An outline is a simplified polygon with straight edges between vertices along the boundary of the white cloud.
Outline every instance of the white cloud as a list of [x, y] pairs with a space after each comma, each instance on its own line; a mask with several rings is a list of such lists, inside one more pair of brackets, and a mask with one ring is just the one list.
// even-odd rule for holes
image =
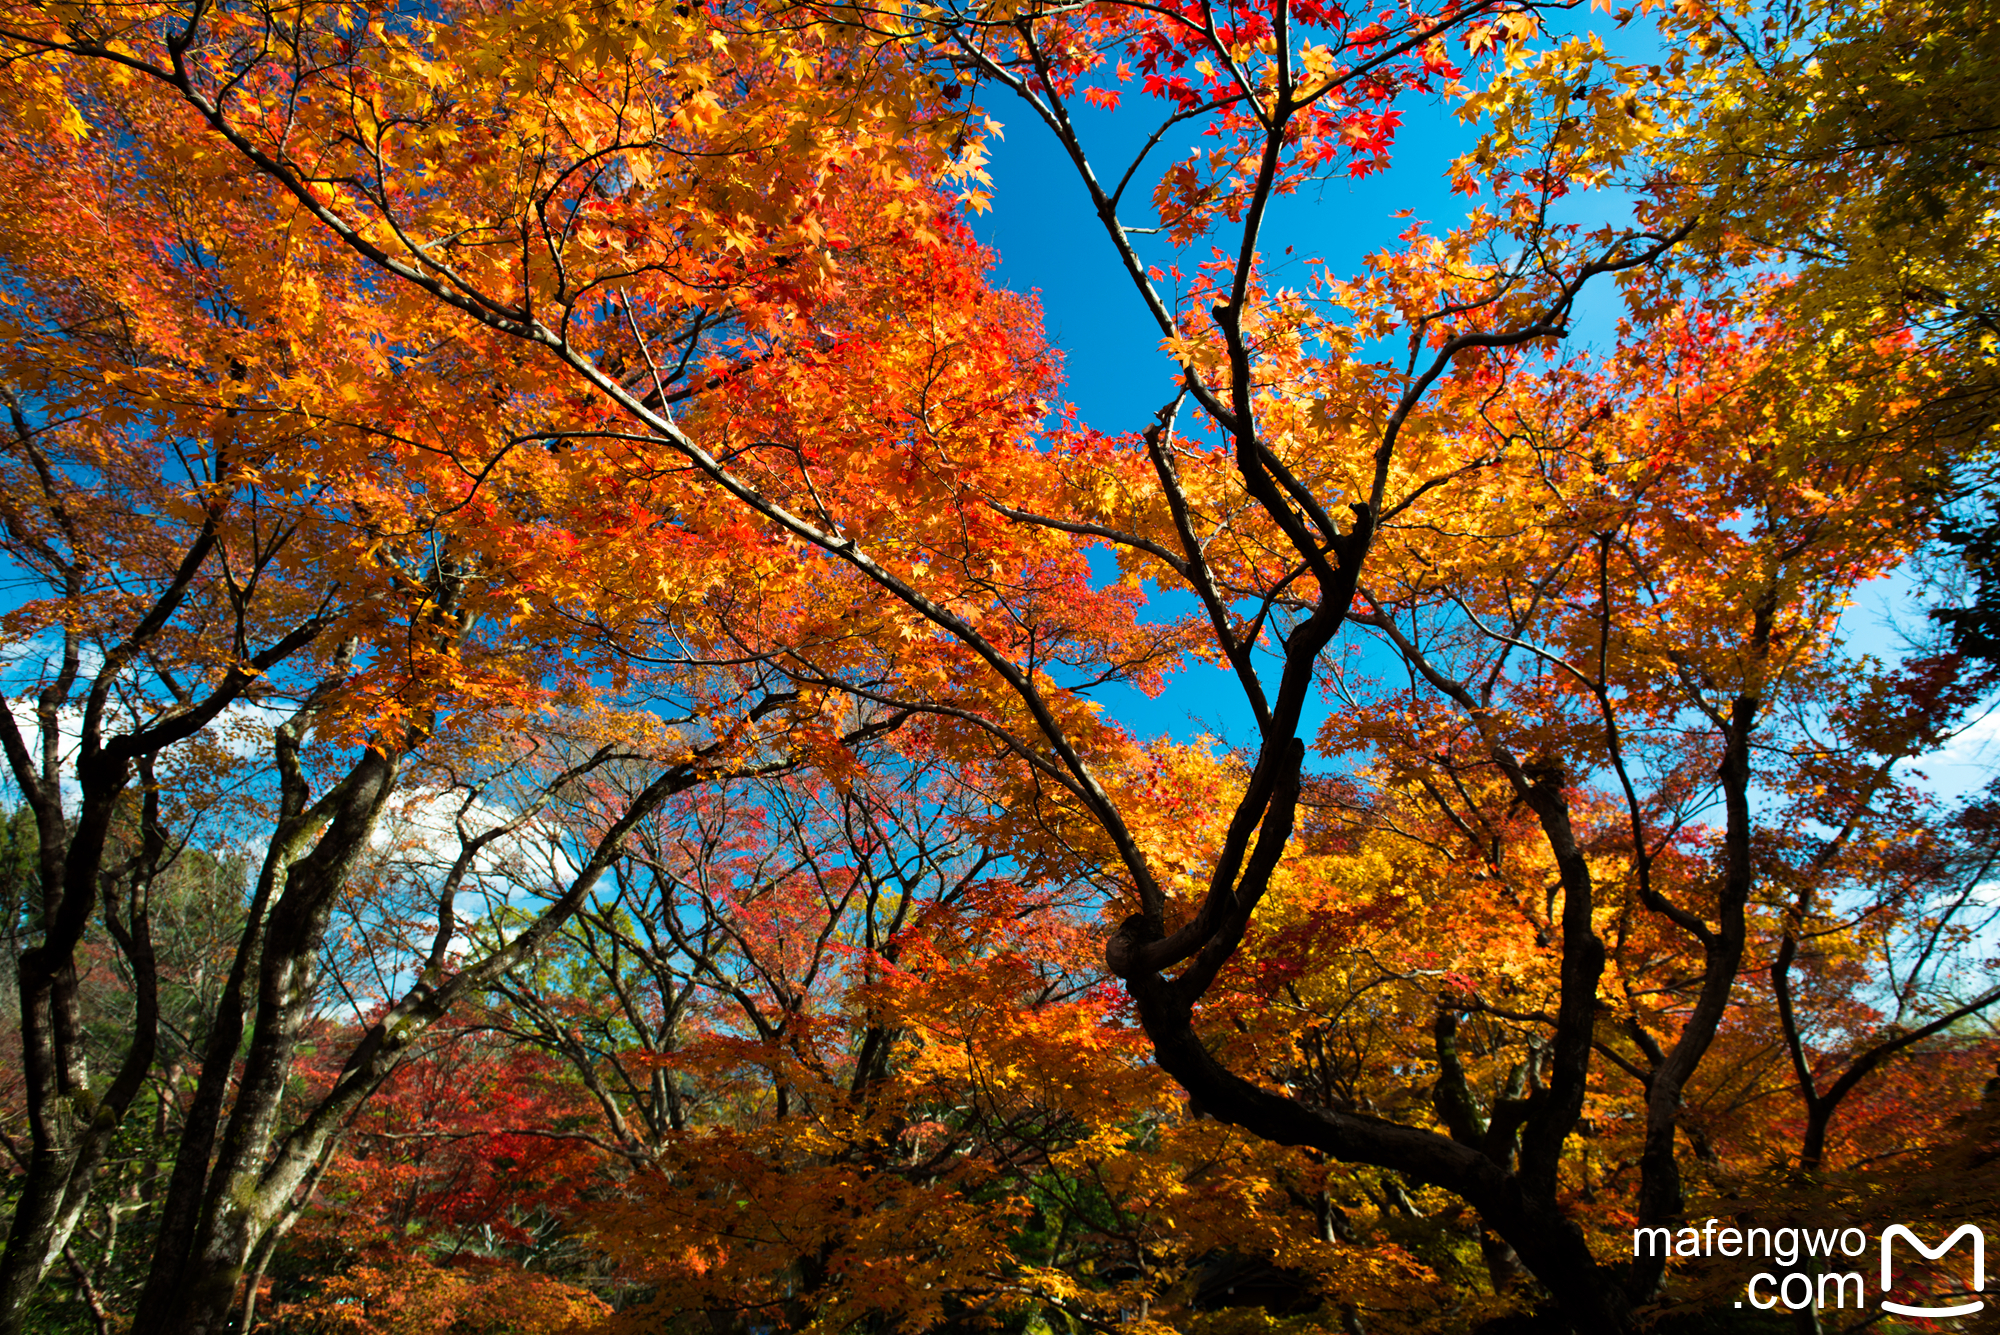
[[1963, 799], [1977, 793], [2000, 771], [2000, 707], [1994, 707], [1976, 718], [1952, 737], [1943, 748], [1911, 763], [1914, 770], [1924, 776], [1922, 787], [1947, 801]]

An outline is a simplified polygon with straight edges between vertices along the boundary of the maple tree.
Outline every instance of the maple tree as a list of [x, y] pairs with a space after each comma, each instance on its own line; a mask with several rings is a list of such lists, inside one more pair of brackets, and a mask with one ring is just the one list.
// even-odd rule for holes
[[[1842, 653], [1836, 619], [1850, 584], [1904, 560], [1936, 506], [1923, 455], [1878, 453], [1878, 434], [1910, 396], [1890, 359], [1871, 386], [1844, 365], [1846, 395], [1797, 395], [1780, 328], [1754, 338], [1691, 321], [1636, 330], [1611, 383], [1561, 378], [1508, 411], [1497, 399], [1481, 409], [1479, 508], [1461, 501], [1449, 540], [1416, 529], [1403, 571], [1386, 550], [1363, 592], [1377, 607], [1369, 616], [1412, 673], [1406, 693], [1336, 715], [1323, 736], [1343, 750], [1372, 747], [1449, 822], [1430, 837], [1475, 859], [1485, 915], [1520, 916], [1537, 949], [1486, 941], [1452, 969], [1463, 995], [1439, 997], [1437, 1112], [1455, 1138], [1530, 1167], [1535, 1103], [1555, 1086], [1568, 1036], [1573, 1059], [1601, 1067], [1581, 1088], [1582, 1102], [1640, 1098], [1634, 1214], [1641, 1224], [1681, 1218], [1687, 1202], [1679, 1141], [1704, 1127], [1686, 1106], [1705, 1061], [1734, 1019], [1733, 991], [1766, 950], [1786, 1042], [1800, 1043], [1784, 990], [1799, 938], [1926, 915], [1875, 871], [1887, 847], [1923, 826], [1895, 771], [1902, 758], [1928, 751], [1988, 685], [1953, 655], [1903, 679]], [[1477, 1014], [1498, 1006], [1524, 1046], [1513, 1096], [1456, 1085], [1444, 1050], [1454, 1008]], [[1906, 1023], [1885, 1051], [1855, 1062], [1857, 1081], [1888, 1052], [1942, 1032], [1997, 1000], [1985, 988], [1925, 990], [1928, 1024]], [[1561, 1007], [1576, 954], [1602, 962], [1591, 1017], [1566, 1033]], [[1622, 1281], [1634, 1302], [1654, 1298], [1665, 1267], [1638, 1261]], [[1519, 496], [1535, 517], [1506, 510], [1508, 455], [1526, 470]], [[1568, 936], [1555, 977], [1529, 963]], [[1816, 1169], [1821, 1146], [1809, 1128], [1800, 1160]], [[1586, 1165], [1556, 1170], [1588, 1182]]]
[[[824, 574], [794, 567], [786, 583], [746, 562], [739, 528], [669, 471], [640, 475], [578, 439], [617, 440], [507, 340], [466, 342], [379, 286], [369, 259], [297, 231], [296, 200], [265, 188], [253, 164], [206, 150], [203, 126], [161, 88], [112, 67], [7, 64], [7, 545], [40, 592], [8, 614], [33, 710], [1, 729], [14, 779], [36, 821], [39, 904], [19, 965], [28, 1147], [0, 1278], [0, 1326], [16, 1329], [95, 1198], [108, 1151], [132, 1118], [155, 1108], [172, 1170], [138, 1208], [153, 1247], [130, 1303], [142, 1329], [216, 1329], [236, 1319], [239, 1287], [304, 1203], [340, 1130], [430, 1025], [537, 946], [580, 904], [631, 826], [672, 793], [724, 774], [775, 769], [895, 725], [893, 715], [837, 709], [760, 669], [761, 644], [817, 605]], [[940, 204], [866, 170], [876, 144], [860, 123], [798, 179], [827, 172], [811, 234], [837, 223], [859, 258], [846, 289], [806, 288], [781, 255], [743, 282], [824, 340], [938, 292], [976, 285], [978, 259], [957, 233], [917, 256], [897, 248]], [[161, 1024], [160, 885], [241, 838], [256, 849], [237, 932], [224, 946], [223, 983], [193, 1023]], [[286, 1095], [309, 1023], [331, 998], [326, 954], [335, 919], [369, 936], [383, 989], [323, 1092], [301, 1104]], [[759, 307], [710, 314], [667, 293], [626, 294], [686, 321], [678, 367], [632, 368], [666, 411], [686, 411], [723, 371], [706, 354], [711, 339], [760, 336]], [[461, 950], [460, 916], [524, 874], [493, 859], [531, 834], [558, 844], [539, 915], [476, 955]], [[987, 341], [1000, 359], [927, 380], [936, 391], [976, 376], [982, 404], [1026, 402], [1036, 355]], [[127, 973], [123, 1022], [86, 1030], [80, 977], [107, 950]], [[699, 161], [740, 160], [747, 176], [689, 186], [694, 196], [768, 209], [776, 186], [733, 139]], [[731, 265], [726, 234], [689, 235], [684, 218], [669, 246], [712, 266], [699, 274], [654, 261], [699, 294]], [[432, 817], [400, 865], [374, 858], [388, 811], [410, 804]], [[472, 41], [477, 23], [430, 14], [439, 41]], [[563, 177], [570, 199], [616, 198], [607, 183]], [[867, 95], [841, 69], [825, 85], [838, 103]], [[871, 111], [907, 131], [910, 102]], [[410, 33], [376, 34], [402, 60]], [[740, 68], [785, 76], [748, 51]], [[753, 348], [737, 352], [747, 369], [771, 369]], [[824, 108], [778, 104], [808, 123]], [[268, 237], [296, 241], [273, 261]], [[328, 26], [328, 50], [355, 44]]]
[[1975, 578], [1970, 605], [1936, 609], [1969, 646], [1989, 647], [1994, 618], [1987, 574], [1993, 546], [1990, 452], [1995, 413], [1995, 292], [1992, 266], [1996, 139], [1994, 15], [1989, 5], [1723, 5], [1679, 9], [1666, 21], [1684, 42], [1656, 84], [1675, 129], [1657, 146], [1644, 185], [1667, 215], [1696, 218], [1704, 281], [1726, 283], [1754, 265], [1777, 264], [1793, 272], [1790, 283], [1755, 285], [1738, 298], [1751, 307], [1776, 307], [1838, 346], [1862, 344], [1895, 332], [1922, 348], [1927, 383], [1926, 449], [1938, 466], [1930, 485], [1959, 504], [1945, 534]]
[[[38, 827], [44, 924], [21, 975], [32, 1152], [0, 1282], [0, 1323], [13, 1321], [64, 1245], [102, 1152], [156, 1069], [148, 888], [179, 845], [249, 818], [276, 826], [180, 1127], [139, 1329], [221, 1329], [350, 1117], [442, 1015], [490, 984], [518, 1037], [566, 1060], [637, 1178], [615, 1251], [708, 1309], [926, 1323], [1033, 1300], [1101, 1322], [1139, 1320], [1251, 1200], [1278, 1220], [1258, 1245], [1382, 1313], [1409, 1253], [1341, 1270], [1342, 1193], [1373, 1193], [1368, 1228], [1457, 1199], [1497, 1292], [1531, 1275], [1580, 1329], [1627, 1331], [1669, 1282], [1665, 1262], [1613, 1265], [1591, 1231], [1684, 1216], [1691, 1099], [1730, 1097], [1717, 1060], [1775, 1032], [1807, 1116], [1799, 1158], [1820, 1164], [1848, 1080], [1822, 1090], [1812, 1048], [1887, 1076], [1993, 1000], [1923, 965], [1893, 1029], [1814, 1011], [1860, 924], [1942, 921], [1880, 849], [1922, 824], [1896, 766], [1934, 746], [1990, 682], [1949, 651], [1899, 673], [1843, 656], [1837, 614], [1857, 583], [1897, 567], [1936, 529], [1964, 443], [1931, 430], [1956, 348], [1873, 318], [1840, 345], [1819, 339], [1779, 281], [1730, 306], [1652, 276], [1703, 224], [1664, 186], [1626, 229], [1567, 221], [1576, 196], [1632, 168], [1660, 131], [1646, 71], [1503, 0], [1351, 13], [1333, 6], [604, 7], [545, 0], [436, 9], [6, 6], [9, 196], [12, 552], [50, 592], [10, 616], [17, 644], [42, 646], [33, 735], [0, 734]], [[994, 291], [955, 207], [979, 203], [981, 98], [1011, 98], [1056, 138], [1176, 373], [1143, 431], [1046, 423], [1056, 372], [1029, 303]], [[1401, 99], [1452, 89], [1487, 129], [1454, 176], [1493, 202], [1442, 234], [1415, 227], [1357, 276], [1312, 263], [1304, 291], [1272, 288], [1261, 258], [1274, 200], [1321, 177], [1386, 163]], [[916, 763], [854, 748], [894, 724], [917, 729], [984, 808], [908, 834], [936, 882], [876, 900], [852, 822], [886, 815], [864, 772]], [[1244, 756], [1146, 753], [1090, 697], [1107, 682], [1145, 686], [1193, 656], [1233, 679], [1258, 735]], [[378, 981], [331, 1085], [280, 1125], [336, 910]], [[72, 1012], [76, 961], [100, 899], [139, 1017], [117, 1079], [93, 1085]], [[1084, 977], [1084, 927], [1050, 903], [1025, 950], [992, 935], [1042, 880], [1077, 888], [1116, 922], [1104, 952], [1138, 1029], [1052, 975]], [[1597, 360], [1557, 354], [1587, 283], [1618, 276], [1630, 303], [1617, 348]], [[385, 860], [373, 852], [392, 799], [453, 816]], [[821, 797], [768, 788], [756, 813], [723, 781], [810, 762]], [[1146, 120], [1138, 156], [1105, 165], [1083, 109]], [[1340, 646], [1373, 634], [1406, 674], [1401, 689], [1367, 690]], [[1131, 1242], [1135, 1275], [1083, 1280], [1087, 1236]], [[1593, 1210], [1593, 1136], [1626, 1160], [1619, 1207]], [[1212, 1194], [1172, 1186], [1219, 1138], [1235, 1167]], [[256, 708], [274, 755], [264, 770], [223, 741]], [[960, 855], [1018, 888], [1004, 903], [943, 869]], [[374, 1269], [330, 1287], [327, 1312], [388, 1292]], [[692, 892], [763, 853], [756, 894]], [[485, 894], [486, 936], [466, 942], [456, 897]], [[1307, 742], [1347, 762], [1344, 782], [1308, 771]], [[1149, 581], [1192, 612], [1143, 619]], [[1129, 1057], [1142, 1040], [1185, 1103]], [[1771, 1006], [1736, 1000], [1761, 968]], [[562, 856], [519, 862], [548, 829]]]
[[[1301, 1231], [1295, 1202], [1324, 1171], [1212, 1122], [1185, 1118], [1099, 968], [1094, 905], [1054, 867], [996, 857], [993, 813], [972, 773], [922, 754], [921, 730], [898, 737], [920, 754], [839, 789], [807, 774], [691, 794], [638, 833], [615, 892], [570, 923], [559, 945], [496, 992], [495, 1026], [569, 1064], [597, 1107], [598, 1147], [631, 1178], [612, 1203], [584, 1207], [579, 1220], [641, 1296], [619, 1318], [638, 1327], [689, 1317], [831, 1324], [1047, 1319], [1127, 1324], [1212, 1303], [1241, 1268], [1223, 1258], [1249, 1246], [1286, 1260], [1284, 1283], [1310, 1306], [1313, 1282], [1389, 1311], [1422, 1267], [1392, 1244], [1353, 1253], [1330, 1246], [1329, 1222]], [[1175, 793], [1214, 783], [1213, 760], [1189, 751], [1172, 762]], [[1353, 1239], [1362, 1219], [1321, 1212]]]
[[[286, 1243], [287, 1255], [273, 1268], [275, 1245], [266, 1245], [250, 1284], [257, 1293], [242, 1326], [253, 1329], [257, 1309], [274, 1313], [280, 1326], [341, 1330], [470, 1330], [568, 1331], [611, 1310], [591, 1289], [555, 1273], [565, 1249], [564, 1217], [582, 1193], [605, 1182], [583, 1089], [530, 1049], [497, 1040], [475, 1014], [456, 1013], [427, 1036], [421, 1052], [403, 1063], [353, 1122]], [[330, 1085], [339, 1071], [300, 1064], [314, 1086]]]
[[1670, 22], [1690, 34], [1699, 58], [1675, 61], [1673, 92], [1692, 103], [1659, 155], [1654, 184], [1682, 211], [1702, 213], [1701, 228], [1730, 259], [1779, 253], [1802, 266], [1780, 300], [1827, 330], [1866, 335], [1891, 324], [1910, 328], [1962, 359], [1963, 393], [1985, 397], [1971, 377], [1990, 360], [1995, 304], [1990, 267], [1995, 129], [1990, 74], [1995, 57], [1990, 6], [1975, 3], [1907, 6], [1731, 5], [1687, 9]]

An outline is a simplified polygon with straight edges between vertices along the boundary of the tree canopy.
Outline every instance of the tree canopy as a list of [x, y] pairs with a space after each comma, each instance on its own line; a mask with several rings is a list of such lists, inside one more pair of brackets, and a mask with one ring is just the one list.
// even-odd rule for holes
[[[1932, 790], [1920, 773], [1992, 696], [1992, 16], [1973, 6], [1643, 6], [1602, 17], [1529, 1], [881, 5], [474, 0], [413, 4], [0, 1], [0, 540], [12, 573], [0, 735], [14, 792], [0, 847], [11, 1012], [0, 1331], [300, 1331], [1546, 1331], [1777, 1330], [1747, 1265], [1640, 1235], [1991, 1223], [1997, 1214], [1991, 796]], [[976, 239], [997, 123], [1036, 134], [1096, 219], [1076, 248], [1121, 277], [1170, 368], [1142, 421], [1090, 421], [1064, 403], [1063, 352]], [[1397, 165], [1404, 113], [1438, 99], [1460, 112], [1464, 152], [1432, 163], [1465, 206], [1376, 250], [1278, 262], [1280, 200]], [[1241, 706], [1254, 737], [1153, 736], [1117, 707], [1198, 666]], [[1923, 574], [1903, 644], [1859, 633], [1857, 599]], [[1826, 1291], [1831, 1250], [1767, 1262]], [[1954, 1259], [1897, 1281], [1962, 1297]]]

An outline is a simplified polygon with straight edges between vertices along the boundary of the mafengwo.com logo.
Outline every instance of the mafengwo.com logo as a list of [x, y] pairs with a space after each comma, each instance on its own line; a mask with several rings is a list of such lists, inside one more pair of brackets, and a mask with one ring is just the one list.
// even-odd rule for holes
[[[1702, 1228], [1635, 1228], [1633, 1255], [1678, 1258], [1716, 1257], [1769, 1260], [1773, 1267], [1753, 1274], [1736, 1306], [1797, 1311], [1812, 1308], [1861, 1309], [1871, 1306], [1866, 1277], [1878, 1268], [1862, 1260], [1871, 1251], [1871, 1239], [1859, 1228], [1832, 1229], [1718, 1227], [1720, 1221], [1711, 1217]], [[1984, 1231], [1972, 1224], [1961, 1225], [1933, 1246], [1911, 1228], [1899, 1224], [1888, 1227], [1872, 1244], [1879, 1257], [1879, 1291], [1873, 1296], [1883, 1313], [1924, 1318], [1971, 1316], [1984, 1308], [1985, 1249]], [[1947, 1255], [1969, 1241], [1969, 1287], [1956, 1280], [1962, 1262], [1947, 1263]], [[1935, 1264], [1910, 1269], [1909, 1253]], [[1866, 1270], [1839, 1270], [1860, 1260]]]

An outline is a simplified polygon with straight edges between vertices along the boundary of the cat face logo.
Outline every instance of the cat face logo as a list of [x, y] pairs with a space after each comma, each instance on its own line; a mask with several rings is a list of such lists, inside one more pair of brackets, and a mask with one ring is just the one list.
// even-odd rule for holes
[[[1972, 1240], [1973, 1267], [1971, 1288], [1975, 1292], [1983, 1291], [1984, 1269], [1984, 1233], [1974, 1225], [1966, 1224], [1954, 1232], [1935, 1248], [1929, 1247], [1904, 1225], [1892, 1225], [1881, 1236], [1881, 1283], [1883, 1292], [1888, 1292], [1892, 1284], [1891, 1243], [1900, 1235], [1926, 1259], [1937, 1260], [1968, 1235]], [[1915, 1317], [1938, 1318], [1968, 1315], [1981, 1311], [1984, 1306], [1983, 1300], [1943, 1307], [1921, 1307], [1902, 1304], [1885, 1299], [1882, 1303], [1883, 1311]]]

